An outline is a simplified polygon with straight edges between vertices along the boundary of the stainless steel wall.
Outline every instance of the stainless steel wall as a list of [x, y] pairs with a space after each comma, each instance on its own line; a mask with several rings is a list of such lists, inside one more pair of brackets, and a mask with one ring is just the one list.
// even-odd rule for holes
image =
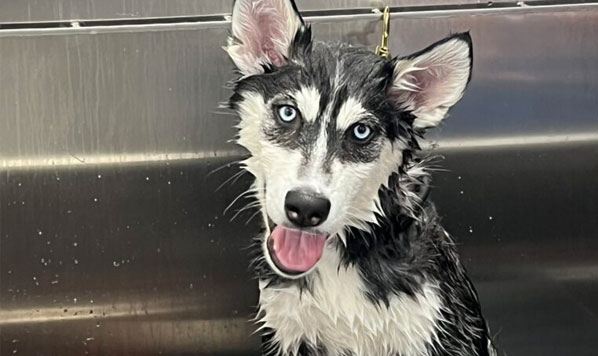
[[[184, 16], [200, 16], [220, 14], [228, 14], [232, 8], [233, 0], [217, 0], [213, 1], [197, 0], [58, 0], [51, 1], [42, 0], [3, 0], [0, 4], [0, 22], [63, 21], [93, 19], [131, 19], [149, 17]], [[346, 9], [350, 8], [359, 9], [381, 8], [385, 5], [400, 7], [407, 6], [430, 6], [475, 5], [483, 7], [492, 7], [507, 3], [516, 4], [514, 0], [497, 0], [491, 1], [469, 0], [386, 0], [331, 0], [327, 1], [311, 0], [296, 0], [302, 10], [317, 10]], [[521, 5], [528, 3], [532, 4], [539, 0], [529, 0], [521, 3]], [[543, 3], [547, 1], [538, 1]]]
[[[224, 84], [233, 68], [221, 48], [229, 27], [223, 20], [197, 23], [129, 25], [81, 28], [0, 30], [0, 283], [0, 354], [223, 354], [254, 354], [259, 344], [248, 321], [257, 297], [255, 282], [248, 271], [245, 247], [258, 228], [250, 210], [229, 221], [247, 202], [242, 199], [225, 209], [248, 185], [248, 175], [224, 182], [238, 171], [231, 163], [241, 158], [243, 151], [226, 141], [234, 136], [234, 117], [218, 113], [217, 104], [229, 96]], [[412, 52], [451, 32], [471, 30], [475, 45], [474, 77], [467, 93], [444, 126], [433, 134], [446, 171], [436, 173], [433, 196], [449, 230], [459, 239], [463, 259], [475, 281], [492, 329], [509, 355], [596, 355], [598, 326], [598, 201], [598, 149], [598, 4], [404, 12], [393, 15], [391, 49], [395, 54]], [[323, 14], [309, 18], [318, 37], [374, 47], [379, 39], [379, 23], [376, 15]], [[1, 21], [18, 21], [17, 17], [6, 19], [2, 6], [17, 6], [11, 1], [0, 3]], [[220, 6], [225, 13], [230, 8], [214, 1], [201, 6]], [[163, 4], [168, 16], [178, 7]]]

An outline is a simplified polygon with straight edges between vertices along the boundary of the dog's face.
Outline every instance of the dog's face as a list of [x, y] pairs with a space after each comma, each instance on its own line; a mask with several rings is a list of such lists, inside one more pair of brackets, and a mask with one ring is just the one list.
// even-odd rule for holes
[[365, 229], [381, 214], [378, 191], [401, 166], [404, 150], [416, 148], [415, 136], [422, 133], [424, 129], [438, 125], [450, 108], [460, 99], [469, 80], [472, 62], [471, 41], [468, 33], [449, 37], [412, 56], [390, 60], [386, 60], [367, 50], [342, 44], [329, 44], [312, 41], [310, 28], [305, 24], [291, 0], [236, 0], [232, 19], [232, 35], [226, 49], [242, 76], [236, 83], [231, 105], [240, 115], [238, 142], [250, 151], [251, 156], [244, 165], [256, 178], [255, 190], [266, 222], [273, 230], [264, 240], [264, 254], [274, 271], [287, 278], [299, 278], [314, 269], [323, 252], [327, 239], [339, 237], [344, 240], [344, 232], [350, 227]]

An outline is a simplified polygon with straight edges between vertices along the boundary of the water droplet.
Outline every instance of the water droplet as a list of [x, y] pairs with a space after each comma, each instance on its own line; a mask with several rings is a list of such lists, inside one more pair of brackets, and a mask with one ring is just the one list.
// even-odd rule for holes
[[8, 272], [8, 274], [12, 274], [12, 270], [8, 270], [7, 274]]
[[77, 259], [73, 259], [75, 260], [73, 261], [75, 265], [78, 265], [79, 261]]
[[208, 227], [211, 228], [214, 226], [212, 223], [208, 223]]
[[45, 260], [44, 258], [41, 258], [41, 262], [42, 264], [46, 261]]
[[458, 176], [458, 180], [461, 180], [463, 178], [460, 176]]
[[491, 216], [489, 216], [489, 220], [493, 220], [493, 217]]
[[463, 195], [464, 193], [464, 191], [460, 191], [460, 194]]
[[95, 302], [92, 300], [90, 300], [90, 303], [93, 304]]
[[40, 236], [44, 234], [43, 233], [41, 230], [37, 230], [37, 234]]
[[167, 184], [170, 185], [171, 185], [171, 181], [168, 181]]
[[33, 276], [33, 279], [34, 281], [37, 280], [36, 276]]
[[215, 241], [216, 240], [212, 239], [211, 238], [210, 243], [214, 243]]
[[473, 233], [473, 229], [470, 225], [469, 228], [469, 233]]
[[120, 263], [116, 261], [113, 261], [113, 266], [115, 267], [119, 267], [120, 265]]
[[145, 180], [148, 181], [151, 179], [148, 177], [146, 177]]
[[59, 283], [59, 281], [58, 280], [54, 280], [50, 282], [52, 283], [50, 284], [54, 285]]
[[168, 88], [168, 91], [172, 92], [173, 89], [172, 88]]
[[190, 290], [191, 289], [193, 289], [193, 285], [191, 282], [189, 285]]
[[158, 253], [162, 252], [161, 251], [160, 247], [159, 249], [158, 247], [156, 251], [158, 252], [156, 253]]
[[77, 241], [76, 243], [75, 241], [73, 244], [74, 247], [77, 247], [78, 245]]
[[99, 173], [97, 176], [98, 179], [101, 179], [102, 177], [101, 173], [100, 175]]
[[98, 202], [98, 198], [93, 198], [94, 203], [95, 202]]
[[60, 177], [56, 177], [56, 181], [60, 181]]
[[20, 182], [19, 181], [17, 185], [20, 187], [22, 186], [22, 183]]

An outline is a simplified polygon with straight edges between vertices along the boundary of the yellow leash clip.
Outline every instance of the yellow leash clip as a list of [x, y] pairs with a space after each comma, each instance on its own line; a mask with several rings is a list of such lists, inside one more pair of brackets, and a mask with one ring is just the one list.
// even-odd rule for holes
[[391, 56], [388, 44], [390, 25], [390, 7], [386, 6], [384, 10], [382, 19], [383, 23], [383, 29], [381, 43], [380, 45], [376, 47], [376, 54], [386, 59], [390, 59]]

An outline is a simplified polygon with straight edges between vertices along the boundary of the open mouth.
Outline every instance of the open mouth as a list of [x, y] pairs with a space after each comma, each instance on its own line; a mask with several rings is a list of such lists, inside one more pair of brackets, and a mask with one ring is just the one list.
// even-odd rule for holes
[[293, 229], [282, 226], [276, 226], [267, 238], [267, 242], [268, 252], [274, 264], [283, 272], [293, 275], [298, 275], [310, 271], [318, 262], [322, 256], [328, 236], [313, 232]]

